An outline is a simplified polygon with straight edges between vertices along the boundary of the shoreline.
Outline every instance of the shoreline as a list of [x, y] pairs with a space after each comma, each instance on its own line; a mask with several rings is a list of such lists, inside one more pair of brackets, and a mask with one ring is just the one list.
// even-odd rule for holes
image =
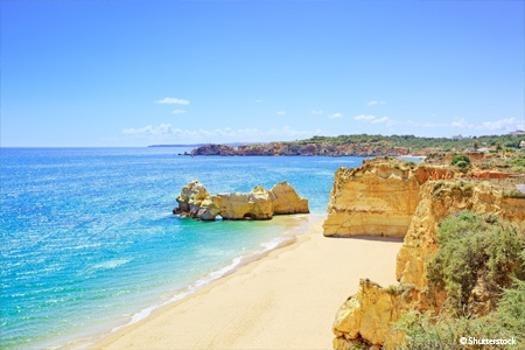
[[298, 237], [304, 235], [304, 228], [309, 231], [313, 224], [324, 222], [325, 215], [318, 213], [309, 213], [311, 214], [278, 215], [273, 218], [283, 230], [280, 235], [271, 240], [261, 243], [261, 249], [255, 250], [247, 254], [236, 256], [227, 264], [219, 267], [200, 277], [185, 287], [172, 291], [169, 298], [161, 298], [157, 301], [131, 314], [125, 322], [114, 322], [111, 326], [81, 335], [64, 336], [62, 342], [44, 343], [44, 348], [51, 349], [86, 349], [118, 332], [128, 328], [151, 317], [160, 310], [185, 301], [201, 291], [208, 288], [235, 273], [244, 267], [251, 265], [265, 258], [274, 251], [284, 249], [297, 243]]
[[[358, 288], [359, 277], [372, 276], [375, 281], [385, 285], [394, 282], [395, 258], [402, 242], [354, 239], [342, 240], [323, 237], [321, 225], [324, 217], [320, 215], [308, 220], [306, 232], [296, 234], [294, 239], [273, 249], [203, 286], [189, 295], [156, 308], [147, 317], [92, 339], [88, 342], [80, 340], [66, 344], [63, 348], [69, 349], [86, 348], [96, 349], [161, 348], [262, 348], [287, 348], [328, 348], [332, 339], [331, 327], [336, 310]], [[296, 334], [288, 329], [304, 322]], [[375, 264], [369, 261], [374, 251], [378, 253]], [[323, 262], [337, 265], [332, 268], [322, 265]], [[349, 264], [348, 271], [344, 273], [345, 266], [339, 263]], [[357, 264], [353, 264], [351, 255], [355, 255]]]

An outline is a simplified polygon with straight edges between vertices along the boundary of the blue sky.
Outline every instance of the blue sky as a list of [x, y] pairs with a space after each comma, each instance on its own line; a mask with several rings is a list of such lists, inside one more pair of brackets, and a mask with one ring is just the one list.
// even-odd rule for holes
[[156, 143], [178, 143], [289, 140], [320, 134], [329, 135], [360, 133], [404, 134], [437, 136], [497, 134], [523, 127], [525, 111], [525, 2], [519, 1], [205, 1], [15, 0], [1, 0], [1, 146], [138, 146]]

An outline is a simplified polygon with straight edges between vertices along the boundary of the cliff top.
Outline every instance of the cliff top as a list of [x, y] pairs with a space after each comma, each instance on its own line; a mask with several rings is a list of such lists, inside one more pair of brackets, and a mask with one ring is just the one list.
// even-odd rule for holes
[[240, 145], [217, 145], [211, 144], [198, 147], [192, 151], [191, 155], [219, 155], [223, 156], [238, 155], [248, 156], [267, 155], [302, 155], [311, 156], [316, 155], [339, 156], [349, 155], [366, 156], [375, 156], [390, 155], [394, 156], [414, 154], [423, 155], [441, 152], [470, 152], [493, 153], [507, 150], [518, 151], [525, 148], [525, 135], [499, 135], [459, 138], [442, 138], [420, 137], [412, 135], [393, 135], [389, 136], [361, 134], [357, 135], [342, 135], [334, 137], [328, 136], [315, 136], [308, 139], [292, 141], [248, 144]]

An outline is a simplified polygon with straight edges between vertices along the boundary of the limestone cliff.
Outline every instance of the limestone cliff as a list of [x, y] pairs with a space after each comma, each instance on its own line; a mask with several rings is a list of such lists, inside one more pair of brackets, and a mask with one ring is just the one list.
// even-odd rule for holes
[[335, 175], [335, 179], [329, 202], [328, 215], [323, 227], [325, 236], [358, 236], [362, 235], [373, 236], [403, 237], [406, 233], [413, 215], [420, 200], [419, 194], [420, 186], [430, 179], [454, 178], [456, 174], [453, 170], [439, 166], [424, 165], [417, 167], [411, 164], [392, 159], [382, 159], [366, 161], [361, 167], [354, 169], [340, 168]]
[[415, 298], [414, 293], [414, 289], [410, 287], [385, 289], [373, 282], [366, 280], [361, 280], [358, 293], [350, 298], [341, 306], [336, 315], [333, 332], [336, 336], [333, 342], [334, 349], [341, 350], [352, 349], [353, 346], [357, 346], [364, 343], [375, 345], [384, 345], [387, 339], [392, 345], [401, 343], [404, 335], [390, 328], [390, 324], [398, 319], [403, 312], [413, 305]]
[[192, 181], [183, 187], [180, 194], [177, 198], [178, 206], [173, 210], [174, 214], [196, 218], [206, 221], [215, 220], [218, 215], [224, 219], [229, 220], [251, 219], [260, 220], [270, 219], [275, 215], [309, 213], [308, 200], [299, 196], [293, 187], [286, 182], [282, 182], [275, 185], [269, 191], [260, 186], [255, 187], [251, 192], [245, 193], [227, 193], [210, 195], [204, 186], [198, 181]]
[[261, 186], [257, 186], [250, 193], [239, 193], [219, 194], [213, 197], [213, 200], [219, 208], [219, 215], [221, 215], [223, 219], [236, 220], [248, 218], [260, 220], [269, 219], [273, 217], [274, 212], [269, 192]]
[[421, 190], [421, 199], [409, 227], [397, 259], [396, 272], [397, 278], [401, 283], [410, 284], [422, 289], [427, 286], [425, 266], [428, 260], [437, 249], [436, 234], [439, 222], [447, 216], [462, 211], [466, 210], [482, 214], [491, 213], [522, 226], [525, 224], [525, 198], [518, 198], [508, 197], [502, 187], [485, 182], [461, 181], [432, 181], [425, 184]]
[[307, 213], [309, 212], [308, 204], [308, 200], [299, 196], [293, 187], [286, 182], [281, 182], [271, 187], [273, 188], [269, 191], [269, 195], [273, 206], [273, 211], [275, 215], [282, 214]]
[[[333, 330], [335, 335], [334, 348], [339, 350], [350, 349], [354, 343], [383, 346], [387, 349], [396, 349], [404, 337], [398, 333], [391, 327], [407, 309], [416, 309], [422, 311], [430, 310], [438, 313], [446, 297], [446, 291], [430, 287], [427, 277], [426, 264], [435, 254], [438, 248], [436, 235], [439, 223], [446, 216], [467, 210], [479, 214], [494, 214], [515, 223], [518, 227], [525, 228], [525, 197], [520, 195], [511, 196], [503, 185], [469, 180], [431, 180], [430, 176], [426, 182], [419, 184], [418, 201], [417, 206], [409, 223], [407, 233], [397, 259], [397, 278], [400, 282], [399, 286], [384, 288], [369, 282], [361, 283], [359, 292], [343, 304], [336, 317]], [[479, 298], [480, 287], [472, 291], [472, 299], [480, 300], [474, 312], [486, 312], [492, 307], [484, 302], [491, 298]], [[386, 216], [384, 221], [389, 223]]]

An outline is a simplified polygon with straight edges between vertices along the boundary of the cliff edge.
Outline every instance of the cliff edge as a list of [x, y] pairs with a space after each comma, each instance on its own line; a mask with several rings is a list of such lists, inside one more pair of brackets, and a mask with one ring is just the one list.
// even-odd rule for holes
[[329, 202], [327, 218], [323, 226], [325, 236], [349, 237], [354, 236], [378, 236], [403, 238], [406, 233], [420, 199], [420, 187], [429, 180], [455, 178], [459, 174], [450, 168], [437, 165], [417, 165], [393, 159], [385, 158], [365, 161], [361, 167], [354, 169], [340, 168], [335, 175], [335, 179]]
[[[405, 237], [397, 258], [396, 276], [400, 284], [384, 288], [368, 280], [361, 280], [359, 291], [344, 302], [337, 313], [333, 328], [335, 336], [333, 347], [338, 350], [344, 350], [359, 346], [375, 348], [396, 349], [404, 344], [405, 334], [394, 326], [402, 317], [412, 311], [437, 315], [450, 303], [451, 293], [443, 283], [436, 283], [431, 277], [437, 271], [429, 271], [429, 265], [436, 257], [440, 248], [438, 231], [443, 220], [467, 213], [509, 222], [515, 235], [507, 242], [525, 242], [525, 195], [512, 190], [507, 183], [499, 181], [479, 181], [487, 177], [478, 177], [475, 172], [466, 172], [446, 166], [424, 163], [418, 166], [389, 159], [380, 159], [365, 162], [362, 167], [353, 170], [341, 169], [337, 171], [330, 200], [328, 216], [324, 224], [324, 236], [352, 237], [364, 235], [372, 236]], [[502, 288], [510, 287], [511, 281], [506, 274], [521, 266], [514, 260], [496, 259], [496, 263], [503, 261], [504, 269], [498, 273], [506, 278], [498, 282], [499, 288], [490, 287], [483, 257], [471, 258], [482, 266], [468, 276], [472, 281], [471, 285], [462, 292], [462, 307], [473, 317], [484, 316], [495, 310], [496, 302], [501, 296]], [[494, 242], [499, 242], [497, 227]], [[460, 231], [458, 239], [466, 239], [468, 231], [463, 238]]]

